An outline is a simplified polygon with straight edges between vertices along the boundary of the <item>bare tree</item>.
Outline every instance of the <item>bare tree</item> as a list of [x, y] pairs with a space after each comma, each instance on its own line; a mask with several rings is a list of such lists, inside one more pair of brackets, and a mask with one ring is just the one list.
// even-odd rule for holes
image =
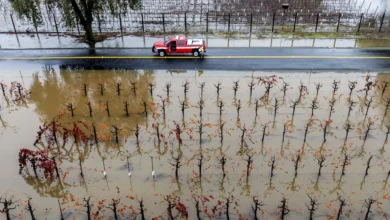
[[315, 84], [316, 88], [316, 99], [318, 97], [320, 88], [323, 86], [321, 83], [317, 83], [319, 84]]
[[342, 176], [345, 175], [345, 170], [346, 164], [347, 166], [350, 160], [347, 154], [345, 152], [344, 154], [344, 158], [342, 168]]
[[171, 163], [171, 165], [175, 167], [175, 176], [177, 180], [178, 178], [178, 172], [179, 168], [183, 165], [179, 164], [181, 163], [180, 159], [181, 161], [181, 157], [179, 154], [178, 157], [176, 157], [172, 156], [172, 157], [175, 161], [175, 163]]
[[220, 165], [221, 164], [223, 175], [224, 178], [226, 174], [225, 172], [225, 168], [226, 162], [227, 160], [225, 156], [224, 156], [220, 159], [219, 160]]
[[151, 98], [153, 99], [153, 90], [155, 89], [155, 85], [153, 83], [149, 82], [147, 84], [149, 88], [148, 89], [150, 93]]
[[295, 176], [296, 177], [298, 173], [298, 171], [299, 163], [301, 159], [301, 155], [299, 154], [297, 154], [297, 156], [295, 160], [294, 161]]
[[332, 114], [334, 111], [334, 106], [336, 102], [336, 101], [333, 97], [329, 102], [330, 111], [329, 112], [329, 119], [330, 119]]
[[125, 101], [124, 104], [125, 105], [123, 110], [124, 110], [127, 117], [129, 116], [129, 110], [128, 109], [129, 105], [128, 101]]
[[137, 86], [136, 87], [137, 82], [133, 81], [135, 82], [130, 82], [130, 83], [132, 86], [133, 95], [136, 96]]
[[67, 106], [68, 111], [70, 111], [72, 116], [73, 118], [74, 116], [74, 110], [77, 108], [74, 108], [72, 103], [69, 103]]
[[333, 97], [334, 97], [339, 88], [340, 81], [338, 81], [334, 80], [332, 84], [333, 92]]
[[118, 220], [117, 211], [117, 205], [119, 204], [120, 200], [118, 200], [112, 199], [112, 203], [110, 204], [108, 204], [110, 205], [105, 208], [111, 209], [114, 215], [114, 219], [117, 220]]
[[277, 207], [281, 210], [280, 218], [281, 216], [281, 220], [284, 220], [285, 217], [290, 211], [287, 206], [287, 202], [286, 198], [282, 198], [284, 199], [280, 202], [282, 203], [281, 206]]
[[143, 203], [143, 200], [140, 200], [139, 202], [140, 208], [139, 208], [141, 216], [141, 219], [144, 220], [145, 220], [145, 211]]
[[205, 86], [205, 82], [202, 82], [199, 86], [199, 87], [201, 90], [201, 99], [203, 99], [204, 88]]
[[390, 84], [390, 82], [387, 81], [383, 81], [381, 87], [382, 90], [381, 97], [382, 98], [387, 88]]
[[314, 114], [314, 110], [317, 109], [318, 109], [318, 101], [315, 97], [315, 100], [314, 98], [310, 106], [311, 110], [311, 118], [312, 118]]
[[171, 85], [172, 87], [171, 82], [167, 83], [166, 82], [165, 89], [167, 96], [168, 100], [170, 96], [170, 92], [172, 92], [172, 91], [171, 89], [170, 91]]
[[87, 211], [87, 216], [88, 220], [89, 220], [93, 219], [91, 217], [91, 209], [93, 206], [94, 205], [90, 204], [90, 198], [92, 197], [88, 197], [88, 199], [84, 198], [83, 199], [84, 203], [85, 202], [84, 206], [87, 210], [86, 213]]
[[259, 100], [257, 99], [255, 99], [255, 120], [257, 118], [258, 114], [258, 108], [260, 107], [259, 102]]
[[247, 159], [244, 160], [247, 162], [247, 170], [246, 174], [248, 178], [251, 171], [252, 167], [251, 169], [253, 162], [253, 154], [251, 154], [247, 153], [246, 156], [247, 154]]
[[271, 179], [273, 177], [274, 173], [273, 173], [276, 166], [275, 163], [275, 156], [272, 156], [271, 159], [270, 164], [267, 165], [270, 167], [271, 167]]
[[349, 105], [348, 110], [349, 108], [347, 118], [348, 121], [351, 112], [353, 108], [356, 104], [356, 102], [355, 102], [350, 99], [349, 100]]
[[184, 97], [186, 101], [187, 99], [187, 94], [189, 90], [189, 83], [187, 79], [184, 84], [182, 86], [184, 89]]
[[322, 168], [324, 165], [323, 163], [325, 162], [326, 158], [324, 155], [321, 155], [321, 157], [317, 159], [318, 161], [319, 168], [318, 173], [318, 177], [321, 176], [321, 172]]
[[282, 90], [283, 92], [283, 98], [285, 98], [286, 94], [286, 93], [288, 89], [289, 84], [284, 81], [283, 82]]
[[367, 108], [366, 111], [364, 119], [364, 122], [368, 114], [370, 106], [371, 106], [372, 100], [372, 96], [369, 101], [364, 103]]
[[277, 111], [279, 109], [280, 105], [279, 101], [276, 97], [275, 100], [274, 106], [273, 104], [272, 107], [274, 107], [274, 120], [275, 122]]
[[110, 117], [110, 112], [109, 108], [108, 101], [106, 101], [105, 109], [107, 113], [108, 117]]
[[174, 206], [174, 205], [171, 200], [171, 197], [169, 196], [164, 196], [164, 200], [167, 201], [168, 204], [167, 211], [169, 218], [169, 219], [174, 220], [174, 219], [173, 215], [172, 210]]
[[318, 208], [318, 204], [317, 201], [310, 196], [309, 197], [310, 201], [310, 205], [308, 205], [306, 204], [307, 207], [310, 213], [310, 218], [308, 219], [312, 220], [313, 218], [314, 213], [317, 208]]
[[366, 199], [364, 203], [364, 205], [367, 209], [365, 217], [365, 220], [366, 220], [370, 219], [368, 218], [370, 213], [371, 213], [371, 208], [372, 204], [373, 204], [377, 201], [371, 198], [368, 199]]
[[258, 215], [257, 217], [257, 212], [260, 211], [261, 211], [261, 207], [264, 206], [264, 203], [260, 201], [254, 196], [253, 199], [254, 205], [250, 206], [252, 207], [252, 211], [254, 212], [254, 216], [255, 220], [259, 220]]
[[92, 113], [93, 113], [92, 107], [90, 102], [87, 103], [87, 105], [89, 110], [89, 114], [91, 118], [92, 117]]
[[220, 117], [221, 120], [222, 116], [222, 112], [224, 111], [223, 106], [224, 108], [224, 104], [222, 100], [220, 100], [218, 104], [219, 111]]
[[299, 99], [295, 101], [293, 101], [291, 108], [293, 108], [292, 117], [292, 121], [294, 118], [294, 117], [297, 104], [298, 106], [299, 100]]
[[[31, 220], [35, 220], [36, 219], [34, 213], [35, 209], [32, 208], [31, 202], [32, 198], [28, 198], [27, 203], [28, 203], [27, 206], [27, 210], [28, 210], [30, 214]], [[90, 220], [89, 218], [88, 220]]]
[[117, 95], [120, 96], [120, 92], [124, 89], [119, 88], [121, 87], [121, 83], [116, 83]]
[[384, 120], [387, 115], [387, 112], [390, 107], [390, 99], [389, 97], [386, 101], [384, 114], [383, 118]]
[[371, 159], [372, 161], [373, 156], [371, 155], [368, 160], [366, 164], [367, 166], [366, 167], [365, 176], [369, 175], [368, 174], [368, 171], [370, 167]]
[[239, 119], [240, 115], [241, 103], [241, 102], [242, 101], [238, 100], [237, 109], [237, 116]]
[[352, 93], [353, 91], [356, 87], [357, 82], [356, 81], [352, 81], [354, 82], [349, 81], [349, 85], [348, 86], [350, 90], [349, 96], [349, 100], [351, 100]]
[[118, 127], [114, 125], [112, 126], [114, 130], [114, 131], [111, 132], [115, 135], [115, 138], [117, 145], [119, 142], [119, 133], [123, 130], [119, 128]]
[[200, 153], [200, 158], [199, 156], [198, 163], [199, 174], [200, 180], [202, 177], [202, 170], [203, 162], [204, 156], [203, 158], [203, 153]]
[[249, 82], [248, 86], [250, 90], [250, 98], [249, 98], [251, 101], [253, 89], [255, 85], [253, 76], [252, 79], [250, 83]]
[[339, 208], [336, 220], [340, 220], [341, 217], [343, 212], [343, 207], [346, 205], [345, 200], [346, 199], [341, 199], [341, 197], [338, 198], [338, 199], [340, 203], [339, 206]]
[[100, 93], [103, 97], [104, 94], [104, 90], [106, 90], [105, 85], [103, 83], [99, 83], [99, 87]]
[[88, 88], [88, 84], [84, 83], [83, 82], [83, 86], [84, 96], [87, 96]]
[[239, 88], [239, 81], [238, 80], [233, 82], [234, 83], [233, 87], [234, 93], [234, 99], [236, 99], [236, 95]]

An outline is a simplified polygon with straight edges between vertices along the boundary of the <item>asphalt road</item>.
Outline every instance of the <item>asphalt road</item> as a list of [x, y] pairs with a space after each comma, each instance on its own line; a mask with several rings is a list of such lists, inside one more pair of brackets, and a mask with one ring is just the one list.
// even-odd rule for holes
[[86, 49], [30, 50], [0, 50], [0, 68], [2, 64], [17, 65], [21, 65], [25, 62], [29, 62], [38, 63], [44, 65], [58, 65], [64, 68], [107, 69], [190, 69], [217, 70], [308, 70], [312, 69], [319, 70], [362, 70], [369, 69], [379, 71], [390, 70], [390, 49], [332, 49], [310, 48], [208, 48], [204, 61], [190, 56], [177, 56], [159, 57], [153, 54], [151, 49], [98, 49], [93, 53]]

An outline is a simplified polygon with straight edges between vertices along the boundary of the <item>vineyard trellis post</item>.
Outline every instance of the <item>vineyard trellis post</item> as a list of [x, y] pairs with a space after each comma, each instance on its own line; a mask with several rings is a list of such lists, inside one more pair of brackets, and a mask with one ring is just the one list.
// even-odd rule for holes
[[317, 32], [318, 25], [319, 19], [319, 14], [318, 12], [316, 19], [315, 33], [316, 32]]
[[274, 31], [274, 25], [276, 13], [274, 11], [273, 15], [272, 26], [272, 34]]
[[97, 17], [98, 25], [99, 33], [103, 32], [101, 30], [101, 22], [100, 15], [101, 14], [97, 13]]
[[298, 13], [296, 12], [294, 21], [293, 32], [295, 32], [297, 19]]
[[162, 13], [162, 18], [163, 28], [163, 32], [165, 35], [165, 15], [166, 14]]
[[250, 18], [250, 35], [252, 33], [252, 29], [253, 19], [253, 13], [251, 13]]
[[383, 14], [380, 25], [379, 32], [380, 34], [382, 30], [383, 23], [385, 16], [386, 10]]
[[206, 33], [208, 33], [209, 29], [209, 12], [207, 12], [206, 19]]
[[13, 18], [12, 13], [9, 14], [9, 15], [11, 18], [13, 28], [14, 26], [14, 31], [17, 37], [18, 33], [17, 35], [18, 31], [17, 33], [14, 20], [14, 16]]
[[228, 17], [228, 34], [230, 31], [230, 21], [231, 15], [229, 12]]
[[141, 16], [142, 28], [143, 33], [145, 33], [144, 20], [143, 13], [141, 13]]
[[59, 34], [58, 27], [55, 14], [53, 12], [53, 18], [55, 25], [57, 36]]
[[357, 31], [359, 34], [360, 30], [361, 24], [363, 17], [364, 14], [362, 12], [360, 19]]
[[185, 11], [184, 16], [184, 21], [185, 33], [187, 33], [187, 14]]
[[340, 21], [341, 17], [342, 14], [340, 12], [339, 14], [337, 26], [337, 28], [336, 32], [340, 31], [339, 30]]

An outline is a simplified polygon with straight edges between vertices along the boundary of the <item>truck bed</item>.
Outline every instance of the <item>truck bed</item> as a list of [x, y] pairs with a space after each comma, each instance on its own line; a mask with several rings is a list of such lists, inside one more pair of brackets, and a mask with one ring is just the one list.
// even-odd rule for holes
[[201, 45], [205, 43], [204, 40], [200, 39], [187, 39], [187, 45]]

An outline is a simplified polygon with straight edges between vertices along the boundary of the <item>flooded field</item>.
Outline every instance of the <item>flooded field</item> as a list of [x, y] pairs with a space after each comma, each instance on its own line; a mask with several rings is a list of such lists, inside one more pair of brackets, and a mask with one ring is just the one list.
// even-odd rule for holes
[[316, 219], [387, 219], [390, 213], [390, 163], [390, 145], [387, 140], [390, 132], [390, 74], [374, 72], [243, 72], [221, 71], [107, 71], [66, 70], [55, 67], [32, 68], [21, 72], [15, 67], [2, 71], [1, 112], [0, 158], [1, 180], [1, 218], [5, 219], [7, 211], [13, 219], [31, 219], [30, 204], [36, 219], [87, 219], [89, 215], [94, 219], [307, 219], [312, 215]]

